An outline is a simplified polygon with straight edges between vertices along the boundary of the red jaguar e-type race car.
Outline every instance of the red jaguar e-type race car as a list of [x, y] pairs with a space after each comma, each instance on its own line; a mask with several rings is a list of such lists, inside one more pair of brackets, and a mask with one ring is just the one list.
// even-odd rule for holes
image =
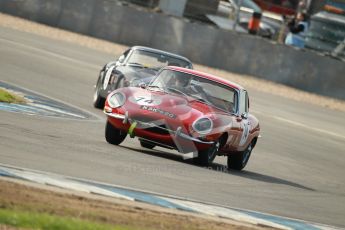
[[260, 129], [258, 119], [249, 113], [249, 100], [247, 91], [242, 87], [229, 81], [201, 72], [189, 69], [177, 67], [164, 67], [147, 86], [120, 88], [109, 94], [105, 103], [104, 112], [107, 116], [105, 135], [107, 142], [118, 145], [126, 138], [127, 134], [131, 137], [138, 137], [142, 146], [148, 148], [159, 146], [177, 150], [182, 153], [194, 153], [195, 160], [201, 165], [206, 166], [210, 164], [218, 154], [228, 156], [228, 168], [239, 170], [243, 169], [246, 165], [259, 136]]

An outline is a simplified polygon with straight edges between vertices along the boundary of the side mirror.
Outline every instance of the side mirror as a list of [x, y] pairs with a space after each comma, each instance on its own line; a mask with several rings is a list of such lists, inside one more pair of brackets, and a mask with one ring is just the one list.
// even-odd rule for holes
[[242, 113], [241, 116], [243, 119], [247, 119], [248, 117], [248, 113]]
[[121, 55], [118, 60], [118, 63], [122, 64], [124, 62], [125, 58], [125, 56], [123, 55]]

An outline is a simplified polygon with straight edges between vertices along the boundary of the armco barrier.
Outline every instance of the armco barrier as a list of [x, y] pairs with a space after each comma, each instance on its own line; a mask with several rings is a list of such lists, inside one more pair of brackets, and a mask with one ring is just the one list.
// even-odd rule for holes
[[304, 90], [345, 100], [345, 62], [328, 57], [322, 56], [315, 52], [304, 50], [298, 50], [292, 47], [281, 45], [259, 37], [222, 30], [202, 24], [189, 22], [183, 19], [168, 16], [158, 13], [148, 12], [132, 7], [122, 5], [119, 1], [111, 0], [0, 0], [0, 11], [32, 20], [100, 38], [128, 45], [145, 45], [181, 54], [189, 58], [194, 62], [238, 73], [250, 75], [284, 84]]

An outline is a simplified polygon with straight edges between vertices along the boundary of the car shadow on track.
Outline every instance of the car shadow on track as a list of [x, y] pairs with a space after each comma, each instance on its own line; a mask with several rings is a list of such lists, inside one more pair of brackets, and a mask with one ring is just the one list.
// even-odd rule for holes
[[240, 171], [232, 170], [228, 169], [227, 166], [221, 164], [215, 163], [212, 164], [208, 167], [203, 167], [198, 165], [193, 162], [193, 159], [189, 159], [185, 160], [182, 158], [180, 154], [175, 154], [158, 150], [140, 149], [122, 146], [122, 147], [138, 152], [138, 151], [145, 154], [157, 157], [159, 157], [190, 165], [196, 167], [203, 168], [221, 173], [225, 173], [234, 176], [242, 177], [248, 179], [259, 181], [272, 184], [278, 184], [285, 185], [305, 190], [311, 191], [315, 191], [314, 189], [304, 186], [300, 184], [279, 178], [255, 172], [244, 170]]
[[124, 146], [121, 147], [137, 152], [140, 152], [145, 154], [153, 156], [167, 159], [183, 163], [192, 164], [193, 164], [193, 159], [187, 159], [185, 161], [181, 155], [182, 154], [177, 154], [169, 152], [165, 152], [158, 149], [149, 149], [141, 148], [141, 149]]
[[225, 166], [220, 164], [214, 163], [210, 166], [214, 171], [219, 171], [223, 172], [236, 176], [242, 177], [248, 179], [274, 184], [280, 184], [289, 186], [305, 190], [312, 191], [316, 191], [316, 190], [297, 183], [286, 180], [279, 178], [262, 174], [261, 173], [253, 172], [245, 170], [239, 171], [229, 169]]

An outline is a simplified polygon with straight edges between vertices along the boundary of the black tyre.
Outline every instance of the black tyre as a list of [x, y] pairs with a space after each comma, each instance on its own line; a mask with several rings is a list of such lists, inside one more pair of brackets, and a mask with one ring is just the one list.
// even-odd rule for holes
[[114, 145], [118, 145], [122, 143], [126, 137], [127, 135], [127, 133], [112, 126], [109, 121], [107, 121], [105, 129], [105, 137], [107, 142]]
[[100, 94], [100, 90], [99, 85], [96, 85], [96, 86], [93, 99], [93, 104], [95, 108], [103, 109], [104, 107], [105, 102], [105, 98], [103, 98]]
[[198, 154], [198, 155], [195, 159], [196, 163], [202, 166], [207, 166], [211, 164], [215, 158], [220, 147], [220, 143], [221, 142], [217, 141], [208, 149], [203, 151], [199, 151]]
[[248, 145], [248, 147], [243, 152], [239, 152], [235, 154], [231, 155], [228, 156], [227, 163], [229, 169], [241, 170], [246, 166], [248, 162], [253, 148], [253, 144], [252, 143]]
[[145, 148], [149, 149], [153, 149], [156, 145], [143, 141], [140, 141], [140, 145]]

